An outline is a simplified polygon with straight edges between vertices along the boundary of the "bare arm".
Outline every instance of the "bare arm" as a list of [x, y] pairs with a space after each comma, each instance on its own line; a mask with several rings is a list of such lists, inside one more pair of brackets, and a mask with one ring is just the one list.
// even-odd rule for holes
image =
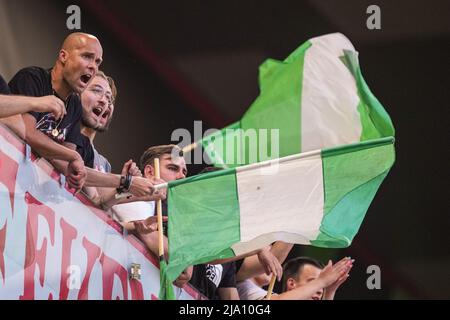
[[[114, 196], [116, 187], [117, 189], [120, 185], [120, 175], [116, 174], [108, 173], [104, 173], [91, 168], [86, 167], [87, 176], [85, 184], [86, 187], [109, 188], [115, 189], [105, 194], [104, 194], [102, 199], [98, 199], [97, 203], [103, 203], [107, 201], [111, 201], [110, 205], [115, 204], [112, 197]], [[131, 183], [129, 192], [137, 196], [147, 196], [152, 195], [154, 190], [152, 180], [140, 177], [133, 177]], [[67, 166], [67, 162], [59, 160], [53, 160], [52, 163], [59, 171], [65, 174]]]
[[29, 145], [41, 156], [49, 160], [57, 159], [64, 160], [68, 162], [76, 160], [82, 160], [80, 155], [77, 152], [55, 142], [47, 136], [35, 128], [36, 124], [36, 119], [29, 114], [24, 114], [23, 117], [25, 125], [26, 131], [26, 140]]
[[272, 296], [272, 300], [301, 300], [310, 299], [316, 292], [326, 288], [335, 283], [349, 272], [352, 267], [352, 260], [345, 258], [333, 265], [330, 260], [328, 264], [321, 272], [319, 277], [301, 286], [277, 295]]
[[[260, 259], [257, 255], [253, 255], [244, 259], [241, 267], [238, 271], [236, 277], [236, 281], [242, 281], [246, 279], [251, 278], [266, 272], [267, 268], [262, 264]], [[293, 246], [292, 244], [285, 243], [281, 241], [277, 241], [271, 246], [270, 253], [278, 260], [280, 265], [283, 263]]]
[[64, 104], [61, 100], [54, 96], [34, 97], [23, 96], [7, 95], [0, 95], [0, 118], [9, 117], [14, 115], [26, 113], [31, 111], [42, 112], [50, 112], [54, 114], [57, 119], [64, 117], [66, 113], [65, 109]]
[[318, 291], [324, 288], [326, 285], [323, 279], [318, 278], [302, 286], [282, 293], [277, 295], [272, 295], [271, 300], [305, 300], [309, 299]]
[[[159, 256], [159, 245], [158, 232], [152, 232], [147, 234], [137, 233], [137, 234], [140, 239], [147, 247], [151, 252], [157, 256]], [[168, 258], [168, 240], [166, 236], [163, 237], [164, 247], [164, 255], [167, 260]]]

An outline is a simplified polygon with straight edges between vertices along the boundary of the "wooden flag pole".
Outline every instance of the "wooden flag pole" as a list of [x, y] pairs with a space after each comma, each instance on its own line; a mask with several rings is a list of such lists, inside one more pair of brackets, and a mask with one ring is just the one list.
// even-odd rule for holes
[[[164, 249], [163, 234], [162, 213], [162, 201], [160, 198], [156, 203], [157, 220], [158, 232], [158, 240], [159, 256], [160, 260], [165, 258], [164, 257]], [[155, 178], [160, 179], [160, 169], [159, 158], [155, 158], [154, 161]]]
[[271, 300], [272, 292], [273, 294], [273, 290], [275, 283], [276, 277], [273, 273], [268, 289], [268, 292], [266, 298], [267, 300]]
[[183, 153], [187, 153], [197, 148], [198, 146], [199, 145], [195, 142], [182, 148]]

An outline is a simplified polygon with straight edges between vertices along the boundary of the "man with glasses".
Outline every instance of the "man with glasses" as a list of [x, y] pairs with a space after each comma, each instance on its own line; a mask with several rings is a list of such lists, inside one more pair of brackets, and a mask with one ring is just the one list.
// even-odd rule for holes
[[86, 149], [91, 148], [94, 158], [93, 168], [104, 173], [111, 173], [111, 166], [108, 160], [100, 154], [97, 151], [94, 146], [94, 142], [97, 132], [106, 132], [109, 128], [114, 112], [114, 102], [117, 92], [113, 79], [105, 75], [102, 71], [98, 71], [97, 75], [92, 80], [81, 96], [81, 100], [83, 108], [81, 124], [81, 134], [85, 137], [83, 143]]
[[[102, 185], [101, 180], [115, 175], [111, 173], [111, 166], [108, 160], [95, 149], [94, 144], [94, 140], [98, 132], [106, 132], [111, 124], [114, 111], [114, 104], [117, 94], [117, 90], [114, 81], [111, 77], [105, 75], [102, 71], [98, 71], [96, 75], [91, 81], [81, 95], [82, 108], [83, 108], [81, 124], [81, 129], [82, 137], [80, 145], [76, 150], [82, 155], [86, 155], [93, 156], [93, 169], [101, 174], [97, 176], [96, 181], [83, 188], [86, 193], [95, 204], [103, 207], [106, 211], [113, 205], [119, 203], [135, 201], [144, 199], [141, 197], [136, 197], [116, 199], [117, 190], [113, 187], [97, 187]], [[153, 183], [162, 183], [165, 181], [159, 180], [142, 178], [142, 174], [133, 161], [129, 160], [123, 165], [121, 176], [129, 175], [133, 177], [133, 183], [136, 185], [144, 185], [150, 181]], [[156, 195], [145, 195], [145, 200], [156, 200], [164, 197], [164, 194]], [[88, 170], [88, 175], [91, 171], [92, 170]]]

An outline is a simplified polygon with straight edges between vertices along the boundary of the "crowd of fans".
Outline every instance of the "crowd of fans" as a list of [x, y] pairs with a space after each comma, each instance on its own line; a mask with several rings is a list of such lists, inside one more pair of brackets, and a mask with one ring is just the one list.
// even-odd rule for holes
[[[72, 33], [64, 41], [52, 68], [28, 67], [21, 70], [7, 84], [0, 74], [0, 121], [28, 143], [37, 154], [46, 159], [60, 172], [65, 175], [69, 187], [75, 192], [83, 191], [95, 204], [111, 214], [124, 228], [138, 237], [154, 254], [158, 254], [158, 236], [156, 232], [155, 201], [167, 199], [165, 189], [155, 190], [154, 185], [185, 178], [188, 173], [181, 149], [174, 145], [153, 146], [144, 151], [138, 164], [131, 160], [126, 162], [119, 173], [113, 173], [110, 162], [93, 147], [97, 132], [107, 132], [113, 117], [117, 94], [117, 90], [114, 80], [98, 69], [102, 63], [103, 49], [96, 36], [83, 33]], [[189, 267], [173, 283], [180, 288], [189, 282], [208, 298], [229, 300], [242, 299], [256, 300], [267, 298], [267, 291], [263, 289], [274, 275], [282, 284], [283, 292], [273, 295], [272, 299], [306, 300], [333, 300], [335, 292], [348, 277], [354, 261], [347, 257], [334, 264], [330, 261], [324, 266], [316, 260], [308, 257], [300, 257], [289, 260], [281, 267], [292, 248], [292, 244], [276, 242], [269, 246], [246, 255]], [[154, 158], [160, 161], [160, 179], [155, 178]], [[167, 250], [167, 237], [164, 237], [166, 258], [170, 254]], [[123, 193], [131, 194], [126, 197], [116, 197]], [[217, 170], [209, 167], [206, 171]]]

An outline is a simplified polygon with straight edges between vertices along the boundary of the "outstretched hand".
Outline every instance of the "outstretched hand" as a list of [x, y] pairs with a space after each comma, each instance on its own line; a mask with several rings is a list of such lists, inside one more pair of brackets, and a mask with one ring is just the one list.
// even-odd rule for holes
[[[137, 233], [142, 234], [148, 234], [152, 232], [157, 231], [157, 216], [150, 216], [144, 220], [140, 220], [132, 221], [134, 224]], [[163, 215], [162, 220], [164, 222], [168, 220], [168, 217], [164, 216]]]
[[324, 294], [324, 300], [330, 300], [334, 299], [334, 296], [338, 288], [348, 279], [350, 270], [352, 269], [354, 260], [351, 259], [347, 257], [343, 258], [339, 262], [334, 265], [336, 268], [343, 267], [344, 268], [342, 272], [340, 272], [340, 276], [333, 282], [324, 288], [325, 289]]

